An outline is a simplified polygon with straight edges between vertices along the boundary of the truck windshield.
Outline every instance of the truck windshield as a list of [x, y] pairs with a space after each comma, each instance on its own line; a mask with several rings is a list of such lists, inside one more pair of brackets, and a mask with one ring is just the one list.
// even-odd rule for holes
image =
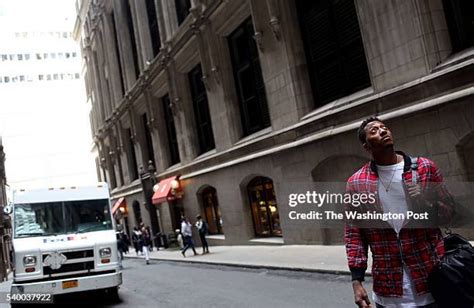
[[70, 201], [21, 204], [16, 204], [14, 208], [14, 234], [15, 238], [35, 236], [42, 236], [71, 233], [79, 233], [112, 229], [112, 222], [109, 207], [109, 201], [106, 199], [92, 200]]

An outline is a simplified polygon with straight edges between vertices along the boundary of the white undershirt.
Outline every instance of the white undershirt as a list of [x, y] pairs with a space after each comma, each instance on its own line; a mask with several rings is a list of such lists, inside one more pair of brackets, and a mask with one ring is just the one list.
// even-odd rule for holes
[[[393, 165], [377, 165], [378, 174], [379, 178], [378, 183], [378, 191], [379, 197], [384, 213], [402, 213], [406, 215], [408, 208], [402, 177], [404, 165], [404, 161]], [[413, 308], [430, 304], [434, 302], [433, 297], [429, 293], [417, 296], [415, 286], [411, 279], [409, 271], [407, 267], [403, 264], [403, 294], [401, 298], [395, 297], [383, 297], [373, 292], [373, 301], [387, 308]], [[393, 228], [398, 235], [404, 224], [404, 220], [389, 220], [387, 221]]]

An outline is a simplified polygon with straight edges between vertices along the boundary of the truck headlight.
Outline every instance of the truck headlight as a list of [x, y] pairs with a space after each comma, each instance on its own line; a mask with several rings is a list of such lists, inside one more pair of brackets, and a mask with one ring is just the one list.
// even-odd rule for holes
[[111, 248], [102, 248], [99, 250], [99, 254], [101, 258], [106, 258], [111, 257]]
[[35, 256], [28, 255], [23, 257], [23, 262], [24, 266], [35, 266], [37, 264], [37, 260], [36, 256]]

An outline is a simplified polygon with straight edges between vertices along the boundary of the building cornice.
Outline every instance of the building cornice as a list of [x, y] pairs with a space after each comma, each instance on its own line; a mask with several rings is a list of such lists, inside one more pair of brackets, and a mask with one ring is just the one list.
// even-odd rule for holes
[[[213, 165], [188, 172], [193, 165], [210, 165], [205, 163], [206, 160], [214, 159], [231, 151], [234, 151], [241, 147], [235, 147], [223, 152], [208, 156], [207, 158], [199, 161], [195, 161], [176, 169], [166, 171], [158, 175], [158, 178], [165, 178], [177, 173], [182, 174], [181, 179], [187, 179], [243, 163], [252, 160], [271, 155], [311, 143], [320, 140], [351, 131], [356, 130], [360, 125], [361, 119], [328, 127], [292, 141], [261, 150], [250, 154], [232, 159], [219, 164]], [[474, 96], [474, 87], [470, 87], [458, 91], [407, 106], [393, 110], [388, 110], [380, 113], [376, 116], [384, 121], [402, 117], [418, 112], [433, 108], [461, 99]], [[246, 146], [260, 142], [264, 142], [264, 139], [268, 139], [284, 133], [288, 131], [288, 129], [283, 129], [263, 136], [251, 141], [241, 146]], [[297, 127], [291, 127], [290, 129], [294, 129]]]
[[[357, 129], [363, 118], [377, 114], [383, 121], [402, 117], [406, 115], [442, 106], [454, 101], [474, 97], [474, 87], [464, 78], [457, 77], [458, 75], [467, 76], [474, 74], [474, 58], [469, 60], [391, 89], [377, 93], [371, 93], [358, 98], [337, 100], [301, 118], [299, 122], [291, 126], [275, 131], [269, 131], [264, 134], [250, 138], [246, 141], [241, 140], [229, 149], [194, 159], [189, 163], [170, 168], [159, 174], [158, 178], [165, 178], [175, 174], [182, 174], [182, 179], [190, 178], [259, 158], [307, 144]], [[447, 80], [457, 80], [460, 84], [452, 85], [440, 92]], [[400, 96], [413, 98], [412, 100], [400, 101]], [[361, 118], [354, 120], [354, 113], [356, 109]], [[242, 157], [239, 153], [243, 152], [252, 153]], [[454, 92], [451, 90], [454, 86], [458, 90]], [[219, 162], [214, 165], [211, 161]]]

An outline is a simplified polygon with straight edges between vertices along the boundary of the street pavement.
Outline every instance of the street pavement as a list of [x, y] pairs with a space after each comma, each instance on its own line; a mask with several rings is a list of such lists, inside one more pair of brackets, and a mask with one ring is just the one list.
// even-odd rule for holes
[[[185, 259], [181, 254], [180, 250], [176, 248], [151, 252], [151, 265], [146, 265], [142, 255], [137, 256], [132, 249], [123, 261], [123, 284], [119, 292], [120, 302], [110, 302], [99, 293], [86, 293], [55, 298], [56, 304], [46, 307], [62, 307], [74, 304], [90, 307], [183, 307], [190, 305], [197, 307], [353, 307], [353, 301], [349, 272], [346, 264], [344, 246], [297, 245], [267, 246], [255, 245], [251, 246], [210, 246], [211, 253], [196, 256], [189, 250]], [[0, 284], [0, 292], [8, 292], [11, 280]], [[0, 304], [0, 307], [10, 307], [6, 304]], [[367, 284], [370, 289], [370, 279]], [[200, 246], [196, 251], [201, 252]]]
[[[281, 245], [277, 246], [259, 245], [250, 245], [246, 246], [210, 246], [210, 254], [201, 254], [201, 248], [197, 246], [196, 250], [200, 255], [194, 256], [192, 250], [187, 250], [185, 259], [177, 248], [156, 251], [156, 249], [150, 253], [150, 258], [156, 260], [163, 260], [179, 262], [214, 264], [255, 268], [280, 269], [337, 274], [349, 274], [345, 252], [345, 247], [342, 245], [329, 246], [315, 245]], [[131, 248], [129, 253], [124, 256], [127, 258], [143, 258], [142, 255], [136, 255], [135, 251]], [[371, 256], [369, 256], [369, 269], [366, 274], [370, 275], [371, 261]]]
[[[153, 260], [147, 266], [143, 260], [135, 258], [128, 258], [123, 261], [123, 284], [119, 291], [119, 302], [112, 302], [104, 298], [97, 292], [76, 294], [55, 298], [55, 304], [45, 306], [29, 305], [25, 307], [102, 307], [206, 307], [332, 307], [353, 307], [353, 298], [349, 276], [311, 272], [284, 270], [270, 270], [263, 268], [258, 269], [254, 268]], [[8, 291], [10, 282], [0, 283], [0, 292]], [[10, 307], [6, 303], [0, 307]], [[369, 280], [366, 285], [371, 285]]]
[[[119, 292], [120, 302], [111, 302], [99, 292], [85, 293], [54, 298], [57, 304], [45, 307], [63, 307], [75, 304], [82, 307], [183, 307], [190, 305], [198, 307], [354, 307], [349, 272], [347, 268], [344, 246], [294, 245], [268, 246], [253, 245], [251, 246], [211, 246], [209, 254], [200, 254], [195, 257], [190, 249], [184, 259], [179, 249], [175, 248], [151, 252], [151, 263], [147, 266], [143, 256], [135, 254], [134, 250], [130, 249], [123, 262], [123, 284]], [[11, 280], [10, 276], [9, 281], [0, 283], [0, 295], [9, 291]], [[371, 292], [371, 279], [369, 276], [365, 284], [368, 291]], [[0, 303], [0, 308], [10, 306]], [[195, 249], [200, 253], [201, 247]], [[368, 276], [371, 267], [369, 262]]]
[[296, 271], [257, 269], [218, 265], [183, 263], [153, 260], [147, 266], [143, 260], [133, 259], [125, 259], [124, 264], [124, 283], [119, 292], [121, 302], [113, 307], [260, 307], [336, 307], [354, 307], [350, 276]]

